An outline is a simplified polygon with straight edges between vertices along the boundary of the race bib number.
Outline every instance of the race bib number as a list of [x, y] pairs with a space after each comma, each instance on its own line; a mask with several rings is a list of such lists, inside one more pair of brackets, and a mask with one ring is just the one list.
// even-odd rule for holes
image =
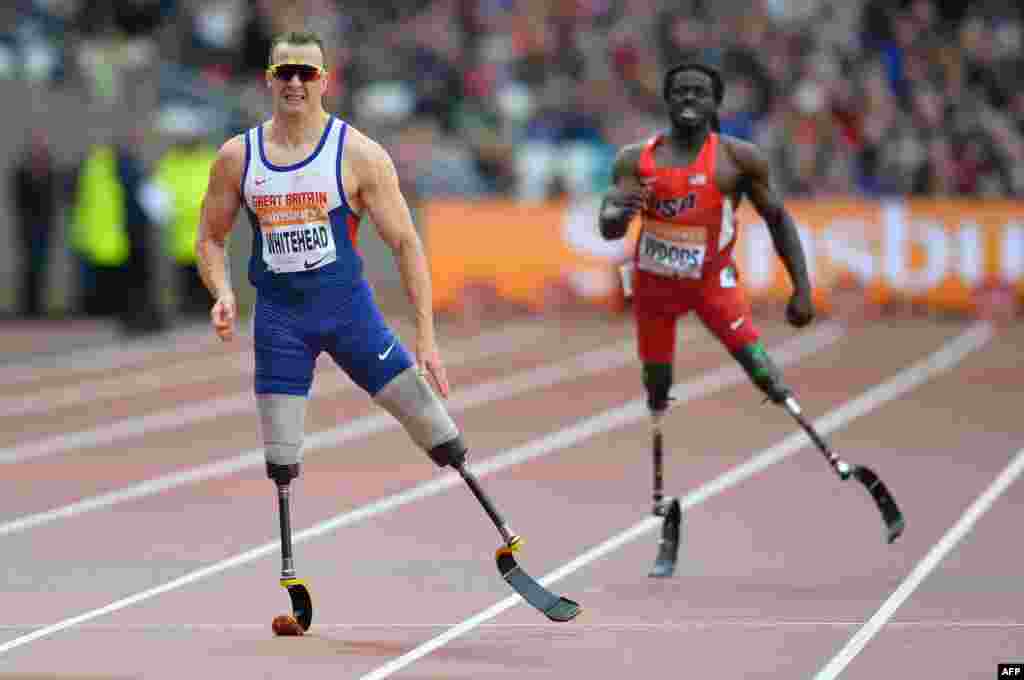
[[316, 270], [337, 260], [336, 249], [328, 213], [328, 196], [326, 192], [294, 192], [285, 194], [272, 193], [255, 195], [251, 200], [252, 207], [258, 218], [263, 237], [262, 258], [269, 270], [275, 273], [285, 273]]
[[316, 270], [337, 260], [336, 248], [332, 231], [327, 223], [313, 223], [273, 229], [263, 233], [263, 260], [270, 271], [277, 273], [286, 273]]
[[660, 238], [648, 232], [643, 232], [638, 245], [637, 267], [645, 271], [664, 276], [699, 279], [701, 275], [706, 253], [706, 242], [696, 239], [677, 241]]

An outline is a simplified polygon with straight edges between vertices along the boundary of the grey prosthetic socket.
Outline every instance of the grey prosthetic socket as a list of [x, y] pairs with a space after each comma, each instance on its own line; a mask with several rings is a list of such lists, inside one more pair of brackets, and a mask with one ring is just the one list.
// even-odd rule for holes
[[373, 397], [375, 401], [397, 419], [415, 443], [426, 452], [433, 462], [441, 467], [464, 461], [467, 450], [457, 427], [438, 396], [415, 367], [411, 367], [397, 376]]
[[278, 485], [287, 485], [293, 479], [299, 476], [302, 456], [301, 452], [304, 435], [305, 414], [308, 401], [307, 397], [279, 394], [258, 394], [257, 401], [268, 477], [275, 481]]
[[767, 399], [777, 404], [784, 404], [786, 399], [792, 396], [793, 392], [782, 380], [781, 372], [771, 359], [762, 344], [758, 341], [747, 345], [732, 354], [743, 368], [755, 385], [766, 395]]
[[648, 407], [652, 414], [663, 414], [668, 408], [670, 400], [670, 394], [673, 378], [673, 366], [669, 363], [656, 363], [644, 362], [643, 367], [643, 381], [647, 394], [647, 401]]

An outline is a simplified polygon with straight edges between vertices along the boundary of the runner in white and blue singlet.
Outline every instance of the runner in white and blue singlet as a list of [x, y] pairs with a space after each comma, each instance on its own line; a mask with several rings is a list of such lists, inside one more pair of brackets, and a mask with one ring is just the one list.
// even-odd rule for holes
[[[425, 253], [400, 186], [392, 158], [378, 143], [324, 111], [322, 100], [327, 84], [323, 44], [314, 33], [290, 33], [272, 39], [266, 83], [273, 99], [273, 116], [267, 122], [224, 143], [215, 159], [203, 203], [196, 248], [199, 270], [214, 299], [210, 322], [223, 342], [233, 340], [236, 306], [226, 254], [226, 241], [244, 204], [254, 232], [248, 277], [258, 293], [254, 318], [255, 388], [267, 473], [277, 487], [282, 556], [281, 585], [289, 590], [295, 619], [279, 627], [290, 634], [309, 628], [313, 607], [307, 587], [295, 577], [289, 514], [290, 483], [300, 474], [305, 415], [317, 356], [326, 351], [346, 373], [401, 424], [414, 443], [439, 467], [453, 467], [461, 475], [505, 541], [495, 557], [504, 578], [522, 597], [554, 620], [569, 621], [581, 611], [577, 603], [553, 595], [516, 566], [512, 553], [521, 542], [494, 507], [465, 463], [468, 451], [460, 431], [441, 400], [450, 390], [436, 344], [430, 280]], [[356, 226], [365, 214], [392, 251], [416, 316], [415, 362], [381, 317], [364, 276], [356, 244]]]
[[363, 264], [357, 249], [357, 230], [360, 217], [349, 207], [342, 184], [342, 167], [348, 124], [329, 116], [318, 144], [307, 159], [288, 165], [276, 165], [266, 157], [263, 125], [245, 133], [246, 161], [241, 190], [253, 230], [253, 245], [249, 265], [249, 279], [257, 291], [254, 323], [256, 364], [255, 389], [257, 394], [277, 393], [305, 396], [310, 392], [316, 355], [325, 350], [358, 385], [372, 395], [413, 364], [409, 353], [382, 319], [363, 274]]
[[[322, 41], [314, 33], [290, 33], [273, 39], [266, 81], [274, 106], [270, 120], [224, 143], [211, 170], [196, 246], [200, 274], [215, 300], [210, 321], [222, 341], [233, 339], [236, 305], [226, 254], [226, 241], [243, 206], [249, 215], [254, 239], [248, 277], [257, 292], [254, 318], [255, 386], [268, 473], [281, 486], [299, 475], [306, 408], [318, 355], [324, 351], [379, 404], [398, 419], [415, 442], [441, 467], [464, 459], [466, 450], [458, 429], [439, 398], [448, 396], [449, 386], [436, 344], [429, 274], [423, 247], [401, 189], [392, 159], [380, 145], [322, 108], [327, 82]], [[415, 359], [386, 324], [372, 296], [357, 248], [356, 228], [365, 214], [393, 252], [416, 317]]]

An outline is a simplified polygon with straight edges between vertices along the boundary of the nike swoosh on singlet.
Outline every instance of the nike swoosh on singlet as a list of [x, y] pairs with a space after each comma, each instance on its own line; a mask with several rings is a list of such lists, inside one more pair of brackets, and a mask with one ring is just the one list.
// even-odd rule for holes
[[317, 260], [313, 262], [305, 261], [303, 266], [307, 269], [314, 267], [325, 259], [326, 259], [327, 255], [326, 255]]
[[378, 354], [378, 358], [381, 360], [385, 360], [389, 355], [394, 347], [397, 341], [393, 341], [389, 347], [382, 353]]

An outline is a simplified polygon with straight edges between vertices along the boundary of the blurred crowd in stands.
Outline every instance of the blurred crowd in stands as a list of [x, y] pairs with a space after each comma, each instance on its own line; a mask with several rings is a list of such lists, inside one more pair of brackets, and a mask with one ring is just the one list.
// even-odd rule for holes
[[[694, 58], [718, 65], [728, 85], [721, 112], [722, 132], [759, 143], [770, 158], [785, 196], [886, 195], [1024, 197], [1024, 8], [1006, 0], [453, 0], [397, 0], [363, 3], [311, 0], [13, 0], [0, 11], [0, 78], [32, 81], [43, 87], [79, 92], [86, 99], [130, 104], [140, 82], [158, 87], [149, 120], [164, 144], [203, 144], [202, 162], [209, 162], [208, 148], [268, 117], [270, 109], [263, 81], [271, 36], [287, 30], [316, 30], [326, 39], [331, 82], [327, 107], [382, 142], [392, 153], [410, 198], [503, 196], [525, 201], [604, 190], [616, 150], [667, 126], [659, 89], [666, 66]], [[142, 218], [155, 225], [174, 224], [168, 203], [146, 189], [161, 184], [144, 179], [138, 181]], [[77, 202], [85, 154], [51, 193]], [[32, 135], [24, 167], [45, 158], [45, 134]], [[18, 205], [31, 223], [47, 210]], [[147, 179], [160, 175], [155, 163], [139, 170]], [[55, 182], [40, 170], [39, 185]]]

